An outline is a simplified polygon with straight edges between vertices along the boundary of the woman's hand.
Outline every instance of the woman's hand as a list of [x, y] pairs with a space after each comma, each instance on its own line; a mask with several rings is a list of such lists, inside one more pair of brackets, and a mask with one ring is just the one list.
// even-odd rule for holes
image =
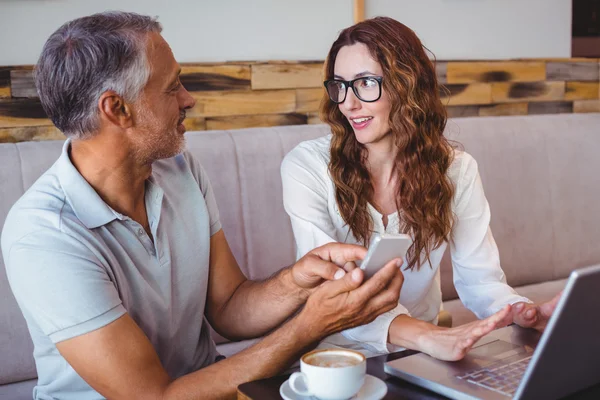
[[495, 329], [508, 325], [512, 320], [511, 306], [507, 305], [501, 310], [488, 318], [452, 328], [444, 328], [403, 315], [396, 318], [390, 327], [390, 342], [400, 346], [420, 351], [440, 360], [455, 361], [462, 359], [478, 340]]
[[532, 328], [542, 332], [545, 328], [549, 319], [553, 313], [562, 294], [562, 290], [551, 300], [540, 305], [532, 304], [523, 302], [515, 303], [513, 306], [512, 314], [513, 322], [525, 328]]

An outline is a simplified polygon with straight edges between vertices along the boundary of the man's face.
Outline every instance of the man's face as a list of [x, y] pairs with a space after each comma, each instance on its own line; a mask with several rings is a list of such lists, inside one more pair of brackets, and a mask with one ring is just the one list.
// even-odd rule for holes
[[179, 79], [180, 68], [173, 55], [169, 46], [159, 33], [151, 33], [148, 38], [147, 51], [147, 57], [151, 70], [150, 76], [147, 84], [144, 88], [140, 97], [132, 106], [134, 123], [132, 138], [137, 159], [141, 162], [145, 163], [174, 156], [183, 150], [185, 129], [183, 122], [185, 115], [185, 110], [193, 107], [196, 102], [182, 85]]

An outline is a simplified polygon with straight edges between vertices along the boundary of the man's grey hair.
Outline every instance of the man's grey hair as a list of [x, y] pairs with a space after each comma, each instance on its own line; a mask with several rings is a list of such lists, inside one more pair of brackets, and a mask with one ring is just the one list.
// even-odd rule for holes
[[51, 35], [45, 44], [35, 70], [35, 82], [42, 105], [52, 122], [67, 136], [79, 139], [90, 138], [99, 129], [99, 118], [98, 101], [103, 93], [110, 90], [115, 92], [129, 102], [135, 102], [148, 81], [151, 72], [146, 53], [146, 46], [149, 32], [161, 33], [162, 28], [155, 18], [127, 12], [104, 12], [67, 22]]

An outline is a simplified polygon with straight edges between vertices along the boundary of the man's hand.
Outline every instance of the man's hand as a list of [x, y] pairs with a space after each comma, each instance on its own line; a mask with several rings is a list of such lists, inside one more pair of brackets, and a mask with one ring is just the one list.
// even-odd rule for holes
[[293, 283], [302, 289], [314, 289], [326, 280], [336, 280], [342, 278], [346, 273], [356, 268], [354, 261], [361, 260], [366, 256], [367, 250], [363, 246], [337, 243], [328, 243], [311, 251], [299, 260], [291, 269]]
[[[325, 282], [312, 293], [302, 311], [298, 316], [305, 327], [319, 330], [319, 336], [323, 337], [340, 331], [371, 322], [379, 315], [392, 309], [397, 306], [404, 278], [400, 268], [402, 264], [402, 259], [394, 259], [372, 277], [363, 283], [364, 276], [363, 271], [358, 268], [353, 269], [350, 273], [346, 273], [341, 279]], [[346, 258], [337, 258], [338, 261], [343, 260], [350, 261], [351, 251]]]
[[562, 294], [562, 290], [551, 300], [540, 305], [532, 304], [523, 302], [515, 303], [513, 306], [513, 322], [525, 328], [532, 328], [542, 332], [545, 328], [549, 319], [554, 311], [559, 300]]

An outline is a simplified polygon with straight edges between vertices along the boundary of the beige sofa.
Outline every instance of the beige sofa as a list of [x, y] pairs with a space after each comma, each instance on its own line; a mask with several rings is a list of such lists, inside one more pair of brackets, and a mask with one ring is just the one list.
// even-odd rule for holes
[[[486, 193], [492, 209], [492, 229], [500, 250], [501, 260], [509, 282], [522, 294], [536, 301], [546, 300], [559, 290], [572, 269], [600, 262], [600, 213], [597, 200], [600, 196], [600, 114], [576, 115], [555, 115], [515, 117], [492, 117], [449, 120], [447, 132], [449, 137], [460, 142], [477, 159]], [[284, 155], [301, 141], [328, 134], [327, 126], [313, 125], [188, 133], [188, 147], [206, 168], [213, 184], [224, 229], [232, 249], [244, 272], [252, 279], [264, 278], [294, 261], [294, 245], [291, 227], [282, 205], [279, 167]], [[31, 399], [36, 373], [32, 355], [33, 349], [25, 323], [7, 283], [3, 261], [0, 256], [0, 399]], [[0, 226], [4, 223], [9, 208], [58, 156], [63, 142], [29, 142], [0, 145], [0, 191]], [[442, 266], [442, 281], [446, 309], [451, 312], [455, 326], [469, 321], [475, 317], [461, 306], [452, 287], [451, 267], [446, 257]], [[216, 336], [220, 351], [228, 356], [251, 343], [229, 343]]]

